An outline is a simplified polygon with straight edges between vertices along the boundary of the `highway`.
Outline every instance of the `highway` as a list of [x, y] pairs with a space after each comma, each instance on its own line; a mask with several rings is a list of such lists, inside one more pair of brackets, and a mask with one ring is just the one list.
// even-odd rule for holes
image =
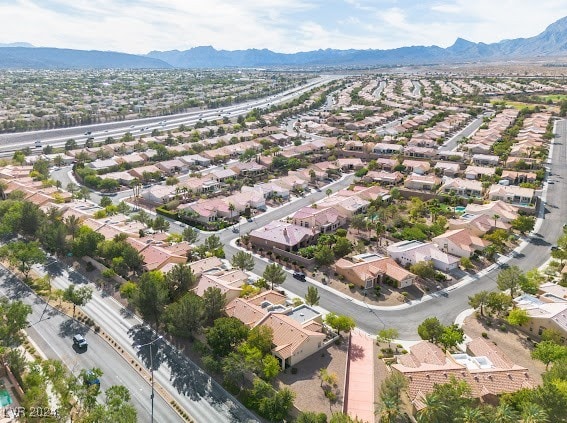
[[180, 114], [147, 118], [116, 122], [103, 123], [76, 127], [7, 134], [0, 134], [0, 154], [5, 156], [9, 153], [27, 147], [34, 149], [36, 141], [41, 141], [42, 147], [49, 145], [56, 147], [64, 146], [65, 142], [72, 137], [80, 146], [91, 136], [95, 142], [100, 142], [109, 137], [119, 138], [129, 132], [135, 137], [143, 134], [148, 135], [155, 129], [162, 130], [175, 130], [182, 124], [188, 126], [196, 124], [200, 120], [216, 120], [224, 117], [235, 118], [241, 114], [245, 114], [255, 108], [268, 108], [273, 104], [279, 104], [290, 100], [314, 88], [342, 77], [337, 75], [324, 75], [316, 78], [306, 84], [269, 97], [215, 109], [196, 110]]
[[[0, 294], [12, 300], [20, 300], [31, 306], [33, 311], [28, 318], [29, 326], [26, 331], [31, 339], [48, 358], [61, 360], [76, 377], [81, 370], [96, 367], [100, 368], [104, 374], [100, 379], [102, 391], [113, 385], [124, 385], [130, 390], [131, 400], [138, 413], [138, 422], [151, 422], [150, 387], [146, 381], [99, 336], [80, 323], [71, 319], [57, 310], [48, 306], [27, 287], [4, 268], [0, 266]], [[154, 401], [154, 417], [156, 422], [179, 422], [183, 421], [160, 396], [156, 395]], [[77, 350], [73, 347], [72, 336], [78, 333], [83, 334], [88, 341], [88, 349], [84, 351]], [[103, 393], [100, 400], [104, 399]]]

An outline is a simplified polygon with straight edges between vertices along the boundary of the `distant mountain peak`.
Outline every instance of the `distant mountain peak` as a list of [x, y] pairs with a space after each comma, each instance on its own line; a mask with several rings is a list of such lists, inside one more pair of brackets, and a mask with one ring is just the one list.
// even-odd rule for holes
[[17, 47], [30, 48], [34, 48], [35, 46], [29, 43], [25, 42], [14, 42], [12, 43], [0, 43], [0, 47]]

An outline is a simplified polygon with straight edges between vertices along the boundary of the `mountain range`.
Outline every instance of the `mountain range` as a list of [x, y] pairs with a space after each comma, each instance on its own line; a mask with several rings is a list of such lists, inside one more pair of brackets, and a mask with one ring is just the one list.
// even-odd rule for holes
[[216, 68], [239, 67], [292, 67], [355, 66], [406, 65], [493, 61], [567, 55], [567, 16], [550, 25], [541, 33], [535, 37], [506, 40], [490, 44], [473, 42], [458, 38], [452, 46], [445, 48], [434, 46], [415, 46], [384, 50], [371, 49], [365, 50], [350, 49], [346, 50], [327, 49], [288, 54], [274, 52], [267, 49], [253, 49], [229, 51], [225, 50], [217, 50], [210, 46], [202, 46], [183, 51], [153, 51], [144, 56], [116, 52], [94, 51], [33, 47], [26, 43], [0, 44], [0, 68], [135, 68]]

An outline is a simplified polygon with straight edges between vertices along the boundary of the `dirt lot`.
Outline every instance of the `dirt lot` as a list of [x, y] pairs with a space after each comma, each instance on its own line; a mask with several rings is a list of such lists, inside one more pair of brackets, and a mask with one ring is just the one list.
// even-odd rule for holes
[[528, 369], [533, 379], [536, 383], [541, 384], [542, 380], [541, 376], [545, 369], [545, 365], [538, 361], [532, 359], [530, 355], [533, 348], [533, 343], [527, 340], [528, 335], [511, 327], [506, 324], [508, 331], [504, 332], [499, 329], [500, 322], [495, 319], [490, 327], [480, 322], [474, 314], [466, 318], [463, 327], [465, 333], [472, 338], [477, 338], [482, 336], [482, 332], [488, 333], [488, 339], [492, 341], [505, 352], [505, 354], [517, 364]]
[[[276, 382], [277, 389], [287, 386], [296, 393], [295, 406], [300, 410], [319, 412], [323, 412], [330, 416], [332, 412], [337, 412], [342, 410], [344, 392], [343, 391], [348, 343], [344, 340], [340, 345], [333, 344], [299, 363], [299, 364], [293, 367], [297, 368], [297, 374], [292, 374], [289, 368], [286, 373], [281, 373]], [[337, 402], [331, 406], [328, 399], [324, 395], [320, 380], [317, 375], [318, 370], [326, 367], [328, 371], [337, 375], [339, 393]]]

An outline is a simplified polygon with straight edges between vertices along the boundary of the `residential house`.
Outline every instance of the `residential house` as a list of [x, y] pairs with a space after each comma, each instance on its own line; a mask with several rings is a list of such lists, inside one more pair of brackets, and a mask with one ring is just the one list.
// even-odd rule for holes
[[356, 170], [360, 169], [365, 166], [364, 165], [364, 164], [360, 158], [341, 158], [337, 159], [336, 163], [340, 170], [344, 172], [347, 171]]
[[499, 157], [494, 155], [480, 154], [473, 154], [472, 159], [473, 163], [478, 166], [498, 166], [500, 158]]
[[335, 272], [344, 277], [348, 282], [366, 289], [371, 288], [380, 283], [384, 283], [389, 279], [395, 282], [398, 288], [405, 288], [414, 284], [416, 276], [402, 267], [393, 259], [389, 257], [379, 257], [375, 256], [367, 259], [361, 259], [357, 261], [350, 261], [342, 258], [337, 261], [334, 266]]
[[459, 178], [445, 178], [445, 181], [439, 191], [448, 195], [453, 193], [458, 196], [465, 198], [481, 198], [483, 194], [483, 187], [482, 182], [474, 180], [465, 179]]
[[557, 331], [562, 334], [562, 344], [567, 337], [567, 302], [546, 302], [532, 295], [524, 294], [514, 300], [517, 308], [525, 310], [531, 319], [521, 328], [540, 337], [545, 329], [552, 329]]
[[528, 369], [516, 364], [509, 358], [492, 342], [483, 338], [477, 338], [467, 343], [467, 352], [454, 354], [445, 353], [440, 347], [428, 341], [422, 341], [410, 347], [409, 354], [399, 355], [396, 363], [391, 366], [393, 370], [401, 373], [408, 381], [407, 393], [416, 411], [426, 407], [424, 402], [425, 396], [433, 391], [435, 386], [447, 383], [454, 377], [458, 381], [465, 381], [470, 386], [472, 396], [488, 402], [493, 402], [495, 398], [505, 393], [512, 393], [525, 388], [529, 389], [534, 387], [536, 383], [530, 376]]
[[376, 154], [381, 155], [385, 155], [389, 156], [391, 155], [403, 153], [404, 148], [402, 145], [396, 144], [380, 143], [376, 143], [372, 151]]
[[506, 186], [495, 184], [489, 188], [488, 198], [493, 201], [501, 200], [508, 203], [522, 205], [531, 205], [535, 203], [535, 190], [531, 188], [525, 188], [517, 186]]
[[168, 202], [175, 197], [176, 190], [176, 186], [158, 185], [154, 185], [142, 190], [140, 194], [142, 198], [154, 204], [164, 204]]
[[437, 177], [433, 175], [419, 175], [413, 174], [408, 176], [404, 182], [404, 187], [411, 190], [430, 191], [434, 191], [437, 186], [441, 183], [441, 180]]
[[511, 227], [510, 223], [506, 223], [499, 218], [495, 219], [493, 216], [489, 216], [485, 214], [478, 214], [464, 213], [456, 219], [448, 219], [448, 225], [450, 230], [461, 229], [466, 229], [476, 236], [480, 237], [489, 232], [496, 229], [501, 229], [509, 231]]
[[197, 285], [193, 290], [198, 296], [202, 297], [206, 290], [210, 288], [214, 288], [219, 289], [221, 293], [225, 296], [227, 303], [239, 297], [242, 291], [242, 286], [246, 283], [247, 279], [242, 280], [240, 277], [235, 280], [226, 280], [223, 276], [225, 275], [202, 274], [198, 281]]
[[179, 159], [171, 159], [173, 160], [168, 160], [156, 163], [156, 167], [166, 174], [171, 176], [172, 175], [180, 173], [186, 173], [189, 171], [189, 167], [186, 163]]
[[445, 176], [453, 178], [454, 177], [458, 174], [460, 173], [460, 167], [459, 163], [449, 162], [437, 162], [434, 168], [437, 172], [437, 170]]
[[490, 243], [478, 237], [470, 230], [464, 228], [462, 229], [458, 229], [450, 230], [441, 235], [433, 238], [432, 242], [438, 246], [441, 250], [454, 256], [470, 258], [473, 253], [483, 251], [485, 247], [489, 245]]
[[274, 221], [261, 228], [253, 230], [249, 234], [251, 243], [259, 247], [268, 249], [277, 248], [290, 252], [298, 250], [311, 244], [316, 239], [316, 231], [312, 228], [307, 228], [293, 224], [278, 221]]
[[186, 165], [191, 166], [197, 165], [198, 166], [207, 167], [211, 164], [211, 160], [210, 159], [197, 154], [192, 154], [194, 155], [185, 155], [178, 158], [180, 160], [186, 164]]
[[378, 182], [382, 185], [389, 186], [394, 186], [399, 184], [403, 181], [404, 177], [401, 173], [397, 171], [393, 172], [379, 171], [369, 171], [363, 178], [364, 181]]
[[518, 207], [512, 205], [501, 200], [497, 200], [484, 204], [476, 204], [472, 203], [467, 205], [464, 212], [476, 215], [485, 215], [494, 220], [496, 215], [498, 220], [505, 223], [509, 223], [518, 217]]
[[405, 166], [405, 171], [410, 172], [419, 175], [423, 175], [429, 171], [431, 167], [430, 163], [426, 161], [410, 160], [405, 159], [402, 164]]
[[285, 296], [272, 291], [267, 291], [247, 300], [242, 298], [236, 298], [228, 304], [225, 310], [228, 316], [237, 318], [251, 328], [262, 326], [272, 328], [273, 340], [272, 354], [280, 360], [280, 364], [283, 369], [291, 367], [325, 347], [327, 335], [323, 332], [322, 317], [318, 312], [305, 304], [295, 308], [287, 306]]
[[494, 176], [496, 169], [492, 167], [474, 166], [468, 166], [465, 170], [465, 175], [466, 179], [474, 180], [479, 179], [483, 177], [488, 177], [490, 178]]
[[308, 228], [314, 228], [319, 233], [333, 232], [338, 228], [346, 223], [346, 219], [341, 216], [333, 207], [322, 208], [304, 207], [294, 214], [291, 219], [294, 224], [297, 225]]
[[436, 245], [430, 242], [425, 243], [420, 241], [403, 241], [391, 244], [387, 248], [388, 255], [394, 259], [403, 266], [409, 266], [424, 261], [432, 261], [436, 269], [443, 271], [448, 272], [457, 268], [459, 264], [459, 258], [439, 250]]

